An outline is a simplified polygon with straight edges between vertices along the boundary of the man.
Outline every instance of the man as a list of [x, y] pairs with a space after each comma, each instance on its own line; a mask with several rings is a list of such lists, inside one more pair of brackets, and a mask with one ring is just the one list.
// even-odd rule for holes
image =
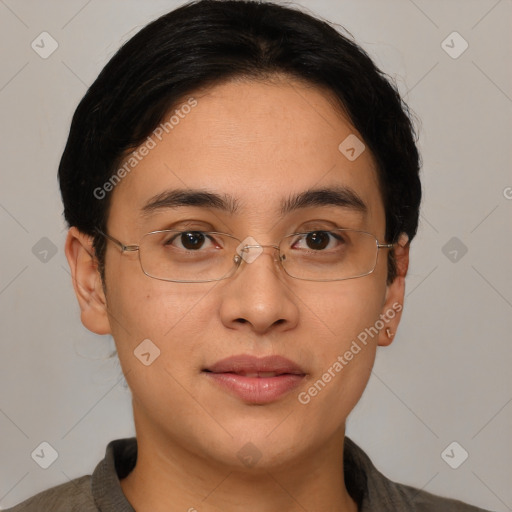
[[377, 471], [363, 451], [345, 436], [345, 421], [363, 393], [371, 372], [377, 347], [391, 344], [402, 314], [410, 243], [416, 232], [420, 202], [419, 161], [412, 124], [397, 92], [359, 47], [326, 24], [300, 12], [268, 3], [205, 0], [185, 5], [145, 27], [112, 58], [78, 106], [58, 172], [68, 226], [66, 251], [84, 326], [98, 334], [112, 334], [126, 379], [132, 392], [136, 439], [113, 440], [93, 473], [34, 496], [12, 511], [239, 511], [475, 511], [480, 509], [392, 482]]

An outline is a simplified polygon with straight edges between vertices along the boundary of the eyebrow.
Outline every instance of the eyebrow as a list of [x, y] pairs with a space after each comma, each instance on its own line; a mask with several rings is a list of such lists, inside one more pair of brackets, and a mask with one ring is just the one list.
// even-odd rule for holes
[[190, 189], [173, 189], [157, 195], [149, 199], [143, 207], [141, 211], [143, 216], [150, 216], [151, 214], [164, 209], [191, 206], [206, 208], [212, 208], [234, 214], [238, 212], [240, 207], [239, 202], [234, 198], [226, 194], [220, 195], [215, 193], [202, 190]]
[[[143, 217], [148, 217], [152, 214], [165, 209], [191, 206], [214, 209], [226, 212], [232, 215], [240, 211], [240, 202], [235, 198], [227, 194], [219, 194], [207, 191], [195, 189], [173, 189], [154, 196], [146, 202], [141, 211]], [[311, 189], [291, 196], [282, 201], [279, 214], [283, 216], [300, 209], [318, 206], [333, 206], [345, 208], [366, 215], [368, 208], [361, 198], [352, 188], [341, 186]]]
[[368, 209], [366, 205], [359, 195], [353, 189], [346, 187], [339, 186], [308, 190], [290, 197], [283, 202], [281, 208], [281, 215], [284, 216], [299, 209], [317, 206], [334, 206], [341, 207], [361, 213], [366, 214]]

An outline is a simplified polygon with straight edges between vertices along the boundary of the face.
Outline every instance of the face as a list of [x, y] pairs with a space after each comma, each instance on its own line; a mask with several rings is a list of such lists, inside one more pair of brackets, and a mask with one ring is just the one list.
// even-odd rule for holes
[[[113, 334], [125, 377], [132, 392], [137, 434], [155, 439], [208, 460], [241, 466], [244, 450], [260, 458], [258, 467], [271, 467], [330, 449], [343, 438], [345, 420], [367, 385], [378, 344], [388, 344], [398, 325], [403, 294], [404, 255], [398, 254], [399, 276], [389, 287], [386, 283], [388, 249], [380, 249], [374, 273], [354, 279], [328, 282], [297, 280], [287, 275], [276, 260], [276, 251], [268, 247], [250, 263], [243, 261], [232, 278], [208, 283], [175, 283], [150, 278], [142, 272], [137, 252], [123, 252], [109, 241], [106, 254], [106, 297], [102, 292], [97, 271], [87, 268], [89, 240], [71, 230], [66, 246], [82, 310], [82, 321], [92, 332]], [[326, 92], [293, 81], [269, 83], [242, 81], [226, 83], [193, 95], [197, 102], [162, 138], [121, 181], [112, 193], [107, 233], [126, 244], [138, 244], [145, 233], [166, 228], [226, 232], [242, 240], [250, 236], [261, 245], [274, 245], [286, 234], [320, 229], [351, 228], [373, 233], [381, 244], [385, 242], [385, 215], [373, 158], [368, 148], [351, 160], [338, 147], [350, 135], [363, 139], [346, 118], [335, 109]], [[143, 210], [154, 198], [179, 189], [185, 192], [200, 191], [232, 198], [228, 205], [237, 207], [235, 212], [213, 205], [177, 205]], [[283, 205], [294, 197], [316, 189], [335, 189], [361, 201], [306, 201], [283, 214]], [[153, 360], [156, 346], [160, 354], [147, 366], [134, 354], [143, 340], [152, 340], [148, 346]], [[231, 356], [243, 356], [228, 368], [214, 365]], [[246, 357], [282, 356], [289, 362], [273, 360], [251, 360]], [[244, 369], [250, 373], [265, 370], [272, 372], [258, 377], [244, 377]], [[276, 366], [284, 366], [289, 375], [271, 376]]]

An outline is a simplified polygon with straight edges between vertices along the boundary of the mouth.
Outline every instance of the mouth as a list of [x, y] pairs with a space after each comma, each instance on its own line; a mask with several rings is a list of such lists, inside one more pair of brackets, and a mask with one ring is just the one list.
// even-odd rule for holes
[[218, 374], [230, 374], [237, 375], [242, 377], [257, 378], [268, 378], [277, 377], [283, 375], [301, 375], [301, 372], [270, 371], [228, 371], [222, 372], [216, 371], [216, 372], [206, 369], [205, 368], [204, 372]]
[[270, 356], [259, 358], [245, 354], [238, 356], [233, 356], [222, 360], [202, 370], [203, 374], [217, 386], [247, 403], [258, 404], [264, 404], [276, 401], [300, 385], [307, 373], [297, 364], [281, 356]]

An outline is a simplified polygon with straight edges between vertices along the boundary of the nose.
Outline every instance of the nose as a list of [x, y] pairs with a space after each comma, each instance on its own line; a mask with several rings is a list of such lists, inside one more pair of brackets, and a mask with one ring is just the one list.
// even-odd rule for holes
[[[242, 260], [239, 269], [232, 278], [224, 282], [220, 312], [222, 321], [226, 327], [253, 331], [260, 334], [267, 333], [272, 330], [284, 331], [292, 328], [298, 324], [299, 312], [295, 296], [292, 291], [288, 278], [279, 263], [278, 245], [263, 245], [256, 243], [250, 243], [245, 245], [237, 251], [238, 255]], [[274, 258], [268, 259], [269, 254]]]

